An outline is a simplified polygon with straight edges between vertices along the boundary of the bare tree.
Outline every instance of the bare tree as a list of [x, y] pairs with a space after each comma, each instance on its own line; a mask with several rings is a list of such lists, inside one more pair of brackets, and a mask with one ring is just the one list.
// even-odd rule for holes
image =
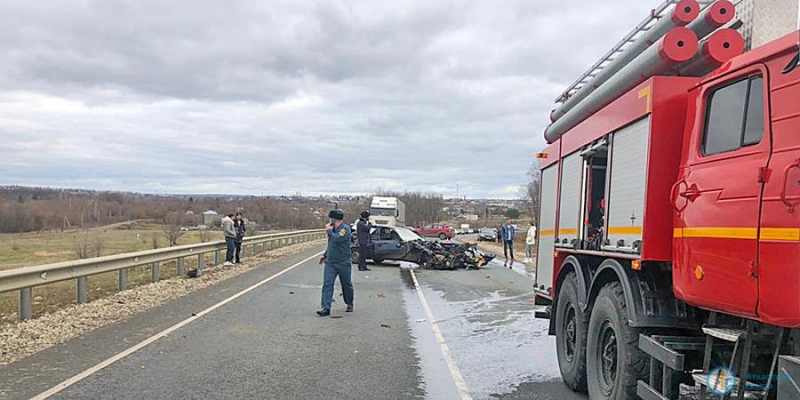
[[94, 257], [100, 257], [103, 250], [104, 250], [105, 246], [105, 239], [102, 235], [99, 235], [95, 236], [92, 242], [92, 252], [94, 255]]
[[524, 204], [525, 213], [530, 216], [532, 221], [536, 221], [539, 215], [540, 203], [541, 171], [538, 162], [534, 162], [527, 174], [528, 176], [528, 183], [520, 187], [520, 197]]
[[89, 238], [89, 231], [85, 230], [80, 236], [76, 238], [75, 247], [74, 246], [75, 253], [79, 259], [85, 259], [90, 257], [91, 253]]
[[173, 246], [177, 244], [179, 238], [187, 232], [181, 228], [183, 228], [183, 218], [179, 213], [175, 212], [169, 212], [165, 217], [163, 223], [163, 231], [164, 237], [168, 240], [169, 246]]

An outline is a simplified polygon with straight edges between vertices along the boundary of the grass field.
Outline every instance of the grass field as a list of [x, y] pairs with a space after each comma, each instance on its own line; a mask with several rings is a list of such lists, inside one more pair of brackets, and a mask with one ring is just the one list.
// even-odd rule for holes
[[[0, 234], [0, 270], [5, 270], [79, 259], [76, 248], [85, 241], [88, 245], [93, 257], [95, 253], [93, 248], [98, 239], [102, 243], [100, 255], [110, 255], [159, 248], [168, 247], [168, 242], [160, 225], [144, 222], [132, 222], [94, 228], [84, 231], [51, 232], [18, 234]], [[33, 289], [35, 315], [52, 311], [75, 302], [75, 279], [50, 285], [40, 286]], [[114, 272], [91, 276], [87, 279], [89, 287], [88, 296], [90, 301], [116, 291], [118, 283], [118, 274]], [[0, 322], [11, 321], [16, 318], [19, 292], [0, 293]], [[129, 286], [133, 287], [148, 283], [151, 278], [151, 266], [139, 266], [129, 270]], [[160, 265], [160, 279], [168, 279], [175, 276], [177, 267], [174, 260]], [[179, 244], [201, 243], [201, 233], [197, 231], [189, 231], [179, 239]], [[208, 231], [207, 241], [215, 241], [224, 239], [221, 231]], [[186, 259], [186, 270], [190, 269], [197, 264], [196, 256]], [[207, 265], [213, 264], [213, 254], [209, 254], [205, 256]]]
[[[100, 255], [110, 255], [159, 248], [168, 247], [168, 242], [160, 225], [143, 222], [133, 223], [117, 224], [109, 226], [94, 228], [84, 231], [50, 232], [17, 234], [0, 234], [0, 270], [4, 270], [79, 259], [75, 249], [86, 240], [93, 256], [95, 255], [92, 248], [98, 239], [103, 242]], [[179, 244], [201, 243], [200, 231], [188, 231], [179, 240]], [[221, 231], [207, 231], [209, 241], [223, 240], [223, 236]], [[153, 244], [154, 238], [157, 243]]]

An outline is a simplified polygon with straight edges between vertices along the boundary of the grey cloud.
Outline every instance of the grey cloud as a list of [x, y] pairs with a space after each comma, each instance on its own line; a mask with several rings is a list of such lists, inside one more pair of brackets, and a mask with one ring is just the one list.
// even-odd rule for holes
[[554, 96], [646, 14], [652, 3], [624, 0], [597, 2], [587, 0], [482, 2], [476, 1], [331, 2], [325, 1], [139, 1], [77, 0], [42, 3], [10, 0], [0, 4], [0, 163], [3, 183], [36, 184], [155, 192], [304, 193], [369, 192], [379, 187], [398, 190], [437, 190], [453, 196], [458, 182], [462, 194], [479, 197], [514, 197], [535, 152], [545, 145], [541, 137]]

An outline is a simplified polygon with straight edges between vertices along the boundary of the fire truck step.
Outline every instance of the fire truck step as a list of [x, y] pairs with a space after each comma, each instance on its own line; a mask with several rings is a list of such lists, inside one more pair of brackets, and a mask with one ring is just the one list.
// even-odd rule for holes
[[742, 338], [746, 336], [746, 330], [728, 328], [712, 327], [704, 326], [702, 329], [705, 334], [712, 337], [730, 342], [735, 342]]
[[[740, 381], [739, 377], [730, 376], [722, 377], [718, 376], [709, 378], [709, 375], [705, 374], [701, 371], [692, 373], [692, 378], [697, 385], [709, 387], [714, 389], [718, 392], [726, 392], [737, 393]], [[751, 391], [756, 391], [761, 389], [761, 386], [751, 382], [746, 382], [746, 386], [745, 389]], [[712, 386], [708, 386], [710, 382]]]

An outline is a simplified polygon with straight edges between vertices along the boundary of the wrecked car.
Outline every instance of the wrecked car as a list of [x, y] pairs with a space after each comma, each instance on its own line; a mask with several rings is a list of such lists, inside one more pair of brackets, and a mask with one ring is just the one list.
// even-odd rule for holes
[[[370, 230], [371, 242], [368, 248], [367, 258], [379, 264], [387, 260], [412, 262], [418, 264], [421, 268], [442, 270], [465, 269], [477, 269], [485, 265], [495, 258], [495, 255], [480, 251], [475, 244], [448, 242], [429, 241], [407, 228], [382, 225], [376, 225]], [[360, 250], [354, 234], [351, 250], [351, 261], [357, 264]]]

